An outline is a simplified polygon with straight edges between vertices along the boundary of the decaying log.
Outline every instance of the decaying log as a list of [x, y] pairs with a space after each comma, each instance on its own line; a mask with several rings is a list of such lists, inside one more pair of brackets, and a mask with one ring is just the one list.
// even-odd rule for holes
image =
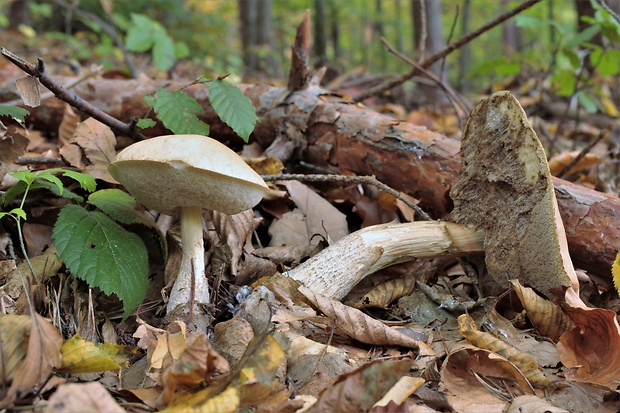
[[[449, 191], [460, 171], [459, 141], [406, 122], [400, 122], [313, 86], [291, 93], [286, 88], [266, 85], [242, 85], [242, 89], [253, 101], [261, 120], [251, 138], [266, 149], [266, 153], [284, 161], [288, 172], [320, 172], [339, 173], [350, 172], [360, 175], [371, 175], [395, 189], [420, 199], [420, 205], [436, 218], [446, 217], [452, 209]], [[561, 214], [564, 221], [572, 258], [576, 265], [600, 276], [609, 277], [610, 268], [616, 253], [620, 248], [620, 199], [554, 178], [554, 184]], [[142, 97], [154, 93], [161, 86], [173, 91], [185, 85], [177, 82], [152, 80], [141, 78], [136, 80], [91, 79], [78, 86], [75, 91], [88, 101], [125, 122], [144, 116], [148, 109]], [[240, 145], [242, 141], [235, 137], [230, 128], [218, 119], [208, 102], [208, 85], [194, 85], [184, 90], [198, 100], [205, 110], [200, 118], [211, 125], [211, 135], [219, 140]], [[47, 98], [39, 109], [32, 110], [31, 120], [37, 128], [55, 131], [62, 117], [63, 102]], [[145, 135], [152, 136], [168, 133], [160, 125], [145, 131]], [[70, 78], [58, 79], [65, 84]]]

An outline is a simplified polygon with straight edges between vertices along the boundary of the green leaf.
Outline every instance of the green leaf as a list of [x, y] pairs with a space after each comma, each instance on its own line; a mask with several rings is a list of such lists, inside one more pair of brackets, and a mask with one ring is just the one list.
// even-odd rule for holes
[[152, 227], [152, 221], [148, 221], [141, 210], [137, 209], [137, 202], [132, 196], [125, 192], [117, 189], [106, 189], [95, 192], [88, 197], [88, 202], [101, 210], [115, 220], [124, 224], [144, 224]]
[[24, 220], [27, 218], [26, 213], [22, 208], [15, 208], [9, 212], [11, 213], [9, 214], [15, 215], [19, 217]]
[[208, 125], [201, 121], [196, 117], [196, 113], [203, 113], [204, 109], [199, 105], [197, 101], [184, 93], [180, 91], [170, 92], [162, 88], [157, 90], [155, 97], [147, 96], [144, 97], [145, 102], [150, 105], [155, 109], [158, 119], [160, 119], [166, 127], [176, 134], [193, 134], [208, 135], [210, 129]]
[[229, 84], [224, 80], [216, 79], [211, 82], [209, 93], [209, 100], [220, 119], [230, 126], [245, 142], [248, 142], [249, 137], [253, 130], [258, 119], [251, 101], [239, 88]]
[[62, 196], [64, 186], [62, 182], [59, 178], [46, 171], [42, 171], [42, 172], [36, 174], [37, 176], [37, 180], [44, 180], [49, 182], [55, 184], [58, 190], [59, 195]]
[[175, 57], [175, 46], [173, 41], [170, 37], [165, 29], [162, 26], [161, 29], [156, 30], [154, 34], [154, 46], [152, 52], [154, 63], [157, 69], [163, 71], [169, 70], [174, 64], [176, 60]]
[[131, 16], [132, 24], [127, 32], [125, 44], [126, 49], [133, 52], [145, 52], [151, 49], [154, 43], [154, 32], [156, 29], [156, 22], [155, 22], [146, 16], [133, 13]]
[[138, 120], [137, 125], [140, 128], [144, 129], [148, 128], [153, 127], [156, 125], [156, 122], [151, 119], [147, 118], [143, 118]]
[[558, 71], [551, 76], [552, 83], [555, 88], [556, 94], [560, 96], [569, 96], [574, 93], [577, 82], [577, 77], [570, 71], [560, 70], [562, 71]]
[[583, 91], [579, 91], [577, 95], [579, 101], [586, 111], [586, 112], [591, 114], [597, 112], [597, 104], [598, 102], [596, 98], [591, 94]]
[[124, 319], [144, 301], [148, 284], [148, 261], [146, 248], [141, 238], [134, 234], [125, 230], [105, 214], [96, 211], [90, 212], [83, 208], [75, 205], [67, 205], [62, 210], [54, 227], [52, 235], [61, 258], [72, 273], [85, 281], [91, 286], [99, 288], [107, 294], [116, 294], [124, 304]]
[[63, 170], [63, 176], [65, 176], [73, 179], [79, 183], [81, 188], [89, 192], [95, 191], [96, 187], [96, 180], [92, 175], [69, 170]]
[[619, 62], [620, 58], [620, 50], [613, 49], [607, 50], [603, 50], [602, 48], [598, 48], [593, 50], [589, 57], [591, 63], [602, 75], [607, 76], [612, 76], [617, 74], [620, 70]]
[[0, 116], [8, 116], [17, 121], [21, 122], [25, 122], [25, 115], [29, 115], [29, 111], [23, 108], [17, 107], [16, 106], [0, 105]]

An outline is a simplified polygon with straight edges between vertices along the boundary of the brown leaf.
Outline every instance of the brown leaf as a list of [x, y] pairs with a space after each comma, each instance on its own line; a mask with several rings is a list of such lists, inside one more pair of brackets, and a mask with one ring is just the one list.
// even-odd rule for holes
[[620, 328], [614, 312], [602, 309], [578, 308], [570, 308], [564, 309], [576, 325], [574, 329], [563, 334], [557, 346], [562, 363], [571, 370], [566, 372], [567, 379], [580, 382], [596, 383], [611, 389], [616, 389], [620, 364]]
[[[552, 175], [556, 176], [580, 154], [580, 151], [572, 151], [570, 152], [564, 152], [554, 156], [549, 161], [549, 168]], [[594, 166], [602, 162], [604, 160], [599, 156], [592, 153], [587, 153], [574, 165], [565, 174], [572, 174]]]
[[160, 382], [163, 388], [163, 401], [166, 406], [172, 401], [174, 394], [178, 388], [183, 387], [190, 388], [199, 384], [208, 383], [213, 375], [225, 373], [229, 371], [229, 366], [227, 361], [218, 353], [212, 348], [204, 332], [200, 332], [192, 337], [179, 359], [162, 372], [160, 378]]
[[[60, 349], [63, 340], [60, 332], [46, 319], [35, 313], [31, 318], [29, 331], [22, 330], [21, 334], [29, 334], [27, 354], [20, 367], [16, 369], [11, 385], [5, 397], [0, 403], [0, 408], [5, 408], [10, 407], [19, 395], [30, 392], [42, 385], [47, 379], [54, 368], [60, 367], [62, 363]], [[8, 337], [2, 337], [3, 342], [11, 338]], [[18, 339], [17, 336], [12, 339]], [[3, 317], [9, 317], [5, 315]]]
[[[63, 117], [59, 126], [58, 133], [58, 146], [62, 148], [69, 143], [72, 139], [74, 135], [76, 129], [82, 118], [77, 114], [75, 112], [69, 104], [65, 104], [63, 113]], [[73, 164], [72, 162], [69, 163]]]
[[13, 163], [18, 161], [19, 157], [23, 155], [30, 141], [27, 137], [17, 131], [13, 126], [7, 129], [7, 134], [0, 139], [0, 172], [5, 172], [5, 167], [3, 164]]
[[17, 79], [16, 80], [16, 87], [23, 101], [26, 106], [34, 107], [38, 107], [40, 105], [41, 101], [40, 85], [39, 81], [36, 77], [32, 76], [27, 76]]
[[358, 310], [347, 306], [339, 302], [314, 293], [308, 288], [304, 286], [300, 286], [299, 291], [319, 310], [326, 316], [334, 319], [337, 328], [352, 338], [364, 343], [378, 345], [398, 345], [418, 349], [420, 355], [434, 355], [433, 351], [426, 343], [413, 339], [402, 333], [365, 314]]
[[121, 413], [126, 412], [114, 399], [101, 383], [97, 382], [89, 382], [87, 383], [73, 383], [61, 385], [57, 390], [50, 398], [47, 405], [43, 410], [44, 413], [71, 413], [80, 411], [83, 412], [98, 412]]
[[473, 319], [468, 314], [463, 314], [458, 317], [459, 329], [462, 335], [472, 344], [478, 347], [491, 351], [504, 357], [514, 364], [532, 384], [540, 386], [545, 386], [549, 383], [549, 379], [544, 376], [540, 368], [532, 356], [518, 350], [492, 335], [478, 330]]
[[568, 316], [562, 311], [561, 307], [541, 297], [530, 288], [521, 286], [518, 280], [511, 280], [513, 288], [525, 310], [529, 320], [539, 333], [549, 338], [557, 343], [563, 333], [573, 328], [574, 324]]
[[541, 412], [550, 413], [569, 413], [569, 411], [561, 408], [555, 407], [539, 397], [532, 395], [525, 395], [514, 398], [507, 412], [508, 413], [537, 413]]
[[306, 411], [310, 413], [321, 412], [357, 412], [369, 410], [376, 402], [382, 398], [385, 394], [411, 367], [413, 363], [409, 360], [395, 361], [389, 361], [375, 360], [351, 372], [344, 375], [332, 386], [325, 390], [315, 404]]
[[425, 273], [436, 272], [436, 268], [406, 275], [376, 286], [362, 297], [357, 303], [351, 305], [356, 308], [365, 308], [370, 307], [387, 308], [393, 302], [402, 297], [409, 295], [416, 288], [416, 280], [425, 275]]
[[108, 172], [107, 167], [116, 154], [115, 150], [116, 140], [115, 135], [109, 127], [92, 118], [89, 118], [78, 124], [75, 130], [74, 135], [69, 144], [62, 147], [59, 152], [64, 156], [70, 157], [71, 161], [77, 163], [73, 166], [79, 167], [80, 162], [75, 157], [75, 149], [70, 146], [78, 146], [85, 157], [83, 171], [92, 175], [96, 178], [112, 183], [117, 183]]
[[[487, 350], [465, 348], [449, 354], [442, 365], [441, 374], [441, 391], [447, 393], [448, 400], [453, 410], [462, 413], [493, 412], [502, 413], [507, 404], [502, 395], [509, 397], [513, 395], [534, 394], [527, 380], [518, 368], [507, 360]], [[502, 384], [491, 387], [493, 382]], [[489, 382], [484, 381], [486, 378]]]
[[308, 233], [310, 237], [318, 234], [321, 235], [331, 243], [339, 240], [348, 234], [348, 225], [346, 220], [346, 216], [342, 213], [330, 203], [307, 186], [297, 181], [287, 181], [285, 185], [291, 197], [300, 210], [305, 214], [307, 222]]

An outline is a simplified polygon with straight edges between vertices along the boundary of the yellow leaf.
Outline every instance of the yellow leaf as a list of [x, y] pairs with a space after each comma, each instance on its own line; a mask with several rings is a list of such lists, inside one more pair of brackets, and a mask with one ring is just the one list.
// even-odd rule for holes
[[612, 265], [612, 270], [611, 268], [613, 279], [614, 285], [617, 292], [620, 294], [620, 253], [619, 251]]
[[76, 335], [64, 342], [61, 348], [61, 352], [63, 357], [63, 363], [59, 371], [72, 374], [95, 372], [120, 369], [136, 351], [137, 347], [123, 346], [105, 343], [103, 344], [98, 344], [85, 340], [80, 335]]

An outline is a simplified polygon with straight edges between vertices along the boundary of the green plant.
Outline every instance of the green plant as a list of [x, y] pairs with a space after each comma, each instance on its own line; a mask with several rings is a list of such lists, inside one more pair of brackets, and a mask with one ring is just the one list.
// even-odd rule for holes
[[[157, 118], [161, 120], [166, 127], [176, 134], [195, 134], [208, 135], [210, 130], [209, 126], [197, 118], [196, 113], [203, 113], [203, 109], [197, 101], [180, 90], [171, 92], [160, 87], [154, 96], [148, 96], [144, 97], [145, 102], [152, 106], [156, 113]], [[244, 141], [248, 142], [249, 137], [258, 119], [251, 101], [240, 89], [228, 83], [222, 77], [211, 81], [201, 78], [193, 83], [210, 83], [209, 100], [213, 108], [220, 119], [230, 126]], [[144, 128], [154, 126], [152, 119], [144, 118], [138, 122], [138, 126]]]
[[80, 197], [65, 189], [62, 182], [55, 174], [61, 174], [78, 182], [82, 188], [89, 191], [93, 191], [96, 186], [95, 180], [92, 176], [73, 171], [66, 170], [59, 168], [55, 168], [39, 172], [25, 171], [16, 172], [9, 174], [19, 181], [14, 185], [0, 197], [0, 205], [6, 206], [13, 201], [17, 196], [23, 195], [19, 206], [7, 212], [0, 212], [0, 219], [6, 216], [13, 218], [17, 225], [20, 247], [36, 282], [38, 283], [37, 276], [31, 264], [25, 247], [23, 234], [21, 227], [21, 221], [27, 218], [24, 208], [24, 204], [29, 192], [34, 189], [43, 188], [48, 189], [57, 195], [73, 199], [80, 199]]

